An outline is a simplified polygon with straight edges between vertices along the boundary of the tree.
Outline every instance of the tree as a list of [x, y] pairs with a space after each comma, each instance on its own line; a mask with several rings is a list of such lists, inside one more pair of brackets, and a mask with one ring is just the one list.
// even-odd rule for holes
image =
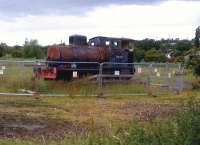
[[180, 56], [185, 54], [184, 53], [188, 51], [188, 50], [192, 48], [192, 42], [188, 40], [180, 40], [182, 41], [178, 41], [175, 46], [176, 56]]
[[134, 51], [134, 61], [139, 62], [141, 62], [143, 59], [144, 61], [145, 51], [142, 49], [136, 48]]
[[200, 46], [200, 26], [196, 29], [195, 40], [195, 45], [198, 49]]
[[11, 53], [12, 57], [15, 58], [22, 58], [23, 56], [23, 48], [20, 46], [17, 45], [13, 47]]
[[198, 77], [200, 77], [200, 60], [199, 63], [195, 66], [194, 67], [194, 74]]
[[174, 60], [175, 63], [184, 63], [185, 61], [185, 59], [183, 55], [179, 55], [181, 56], [177, 56]]
[[37, 40], [32, 40], [28, 41], [26, 38], [24, 46], [24, 57], [27, 58], [34, 58], [38, 59], [43, 58], [44, 55], [41, 49], [41, 46], [39, 45]]
[[142, 49], [146, 51], [150, 49], [151, 48], [155, 48], [157, 51], [160, 47], [160, 41], [157, 41], [153, 39], [145, 39], [141, 41], [136, 41], [135, 44], [136, 48], [138, 48]]
[[5, 54], [6, 48], [7, 50], [7, 45], [4, 43], [0, 43], [0, 57], [3, 57]]
[[145, 53], [145, 58], [144, 56], [145, 61], [150, 62], [165, 62], [166, 61], [166, 57], [165, 54], [160, 51], [159, 51], [154, 48], [151, 49]]

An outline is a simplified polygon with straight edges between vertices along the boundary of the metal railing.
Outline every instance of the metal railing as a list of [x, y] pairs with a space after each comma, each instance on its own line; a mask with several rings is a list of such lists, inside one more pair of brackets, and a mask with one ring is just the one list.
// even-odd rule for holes
[[[66, 62], [56, 61], [34, 60], [19, 60], [15, 61], [11, 60], [0, 60], [0, 91], [2, 95], [27, 94], [35, 95], [52, 96], [83, 96], [87, 94], [87, 96], [93, 96], [97, 95], [112, 96], [116, 95], [119, 96], [143, 95], [148, 94], [151, 92], [165, 93], [174, 91], [175, 92], [181, 92], [184, 88], [184, 84], [183, 67], [181, 64], [161, 63], [114, 63], [106, 62], [102, 63], [94, 62]], [[68, 70], [73, 72], [74, 70], [78, 73], [83, 70], [72, 65], [87, 64], [88, 66], [95, 65], [95, 69], [97, 72], [93, 78], [89, 77], [86, 77], [67, 82], [56, 81], [46, 81], [42, 79], [36, 80], [34, 76], [33, 70], [34, 66], [38, 66], [45, 67], [47, 63], [48, 64], [62, 64], [72, 66]], [[29, 92], [23, 92], [19, 90], [29, 90]], [[90, 68], [83, 68], [87, 71], [90, 71]], [[104, 70], [113, 70], [108, 73]], [[132, 68], [134, 73], [130, 73]]]

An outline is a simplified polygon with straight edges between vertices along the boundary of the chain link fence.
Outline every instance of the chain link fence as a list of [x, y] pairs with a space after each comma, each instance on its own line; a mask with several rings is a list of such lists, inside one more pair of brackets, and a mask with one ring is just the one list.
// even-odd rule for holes
[[69, 71], [72, 72], [66, 75], [71, 75], [72, 79], [68, 81], [58, 80], [46, 80], [42, 78], [38, 78], [35, 73], [37, 67], [41, 67], [45, 68], [49, 63], [46, 61], [38, 60], [22, 61], [18, 61], [0, 60], [0, 95], [25, 95], [68, 96], [111, 96], [121, 96], [146, 95], [150, 93], [157, 93], [180, 92], [184, 90], [183, 68], [180, 64], [158, 63], [98, 63], [94, 62], [88, 65], [87, 63], [81, 62], [81, 67], [86, 63], [88, 67], [86, 71], [93, 70], [93, 74], [82, 76], [80, 79], [79, 77], [80, 72], [84, 69], [81, 68], [77, 69], [77, 65], [80, 63], [72, 62], [57, 62], [55, 63], [70, 66]]

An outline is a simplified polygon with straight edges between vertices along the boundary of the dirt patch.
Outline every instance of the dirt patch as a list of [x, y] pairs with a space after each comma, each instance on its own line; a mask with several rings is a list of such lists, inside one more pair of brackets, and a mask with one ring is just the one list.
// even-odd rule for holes
[[81, 124], [73, 123], [69, 121], [62, 120], [52, 120], [54, 119], [49, 120], [45, 118], [36, 119], [21, 115], [4, 114], [0, 114], [0, 137], [3, 138], [16, 138], [41, 137], [49, 138], [54, 139], [58, 139], [63, 138], [67, 135], [79, 135], [84, 134], [88, 131], [88, 126], [85, 124]]
[[105, 104], [101, 104], [101, 109], [104, 110], [112, 109], [113, 107], [113, 105], [109, 103], [103, 103]]
[[168, 105], [152, 105], [144, 109], [144, 111], [141, 111], [136, 114], [139, 118], [141, 120], [151, 120], [157, 117], [162, 117], [174, 115], [177, 111], [177, 107], [176, 106]]
[[[58, 120], [52, 118], [38, 117], [34, 117], [22, 112], [17, 114], [15, 113], [9, 113], [3, 112], [5, 113], [0, 113], [0, 138], [39, 138], [43, 137], [49, 139], [47, 138], [54, 139], [61, 139], [67, 136], [76, 136], [85, 135], [93, 129], [101, 132], [106, 131], [104, 132], [110, 131], [106, 127], [102, 125], [97, 123], [93, 120], [87, 120], [83, 123], [74, 122], [67, 120]], [[135, 116], [142, 120], [150, 120], [159, 117], [172, 115], [177, 112], [177, 108], [175, 105], [167, 104], [155, 104], [136, 101], [130, 101], [126, 102], [106, 103], [104, 102], [98, 106], [101, 111], [109, 114], [105, 115], [113, 115], [111, 119], [121, 120], [131, 119]], [[71, 115], [75, 116], [73, 117], [79, 116], [83, 116], [89, 119], [91, 116], [87, 114], [90, 114], [91, 109], [90, 108], [85, 110], [83, 108], [82, 111], [78, 111]], [[49, 106], [54, 107], [64, 110], [66, 109], [58, 106]], [[98, 114], [96, 117], [99, 118]], [[101, 119], [106, 119], [105, 117]]]
[[141, 102], [129, 102], [122, 105], [121, 105], [120, 109], [122, 112], [127, 114], [134, 113], [138, 119], [139, 118], [141, 120], [149, 120], [153, 119], [157, 117], [169, 116], [175, 114], [177, 111], [177, 107], [176, 105], [168, 104], [153, 104]]

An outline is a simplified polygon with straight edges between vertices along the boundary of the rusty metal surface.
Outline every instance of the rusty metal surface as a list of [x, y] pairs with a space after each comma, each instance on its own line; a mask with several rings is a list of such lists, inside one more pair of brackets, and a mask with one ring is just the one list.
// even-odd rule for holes
[[108, 52], [106, 48], [98, 47], [79, 46], [75, 46], [69, 45], [67, 46], [55, 45], [54, 46], [50, 46], [48, 49], [48, 60], [53, 60], [70, 61], [85, 61], [102, 62], [108, 60]]
[[48, 48], [47, 55], [48, 59], [53, 60], [59, 60], [61, 56], [60, 55], [60, 51], [59, 47], [58, 47], [54, 45], [55, 46], [51, 46]]

